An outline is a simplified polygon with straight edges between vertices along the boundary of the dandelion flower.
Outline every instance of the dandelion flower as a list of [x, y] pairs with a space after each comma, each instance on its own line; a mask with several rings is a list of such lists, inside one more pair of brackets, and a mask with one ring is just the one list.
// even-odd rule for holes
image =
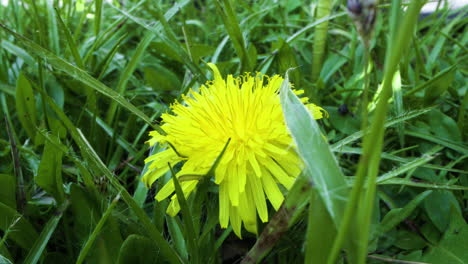
[[[150, 132], [151, 139], [147, 142], [151, 145], [158, 143], [167, 148], [147, 158], [145, 162], [150, 163], [148, 172], [144, 175], [143, 180], [148, 187], [159, 178], [169, 171], [169, 165], [174, 166], [179, 163], [184, 163], [175, 177], [186, 175], [204, 175], [209, 171], [225, 146], [227, 147], [214, 171], [214, 183], [219, 185], [219, 220], [222, 228], [227, 228], [230, 222], [235, 233], [241, 238], [241, 224], [251, 233], [257, 233], [257, 214], [262, 222], [268, 222], [267, 198], [276, 211], [285, 199], [279, 185], [288, 190], [302, 170], [303, 163], [296, 152], [296, 148], [285, 123], [280, 102], [279, 91], [283, 78], [278, 75], [270, 77], [259, 74], [252, 77], [249, 73], [235, 79], [231, 74], [224, 80], [215, 64], [209, 64], [214, 74], [214, 80], [202, 85], [198, 91], [191, 90], [183, 98], [183, 103], [176, 102], [171, 106], [172, 112], [163, 114], [161, 128], [167, 134], [163, 135], [156, 131]], [[159, 201], [171, 196], [171, 202], [167, 210], [168, 214], [174, 216], [181, 209], [174, 191], [174, 183], [171, 179], [157, 194], [155, 198]], [[196, 188], [199, 180], [190, 179], [180, 182], [184, 194], [187, 198]], [[316, 105], [307, 103], [308, 99], [304, 96], [302, 100], [316, 119], [322, 118], [324, 110]], [[303, 94], [303, 90], [294, 90], [297, 95]]]

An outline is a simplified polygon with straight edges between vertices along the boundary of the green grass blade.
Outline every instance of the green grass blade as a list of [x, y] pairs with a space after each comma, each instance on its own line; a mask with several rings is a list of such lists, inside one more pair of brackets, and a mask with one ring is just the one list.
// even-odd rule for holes
[[48, 26], [49, 40], [49, 46], [52, 51], [56, 54], [60, 54], [60, 50], [59, 35], [58, 30], [57, 21], [54, 10], [54, 1], [46, 1], [47, 9]]
[[[139, 63], [145, 53], [145, 52], [152, 40], [153, 40], [154, 36], [152, 32], [147, 32], [144, 37], [138, 45], [132, 57], [120, 76], [119, 82], [116, 89], [118, 94], [123, 95], [126, 88], [127, 88], [127, 84], [129, 80]], [[106, 124], [112, 124], [114, 119], [117, 108], [117, 101], [112, 101], [106, 116]]]
[[[404, 113], [401, 115], [396, 117], [389, 120], [384, 124], [385, 128], [393, 126], [405, 121], [412, 119], [427, 113], [434, 109], [434, 107], [428, 107], [430, 108], [425, 108]], [[361, 138], [366, 134], [367, 134], [371, 131], [368, 130], [364, 133], [363, 131], [359, 131], [354, 133], [347, 137], [335, 143], [331, 146], [333, 151], [338, 151], [341, 149], [345, 146]]]
[[66, 210], [68, 208], [69, 204], [68, 200], [65, 200], [62, 204], [57, 210], [48, 222], [47, 222], [38, 238], [29, 252], [24, 262], [24, 263], [28, 264], [32, 264], [37, 263], [50, 239], [56, 228], [63, 214]]
[[68, 43], [68, 46], [77, 66], [82, 69], [85, 69], [84, 64], [79, 53], [77, 46], [69, 29], [64, 22], [61, 17], [59, 11], [55, 8], [55, 13], [57, 16], [59, 24], [63, 31], [66, 39]]
[[406, 172], [419, 167], [435, 158], [434, 154], [443, 149], [443, 147], [439, 146], [435, 146], [435, 147], [426, 153], [421, 157], [407, 163], [400, 167], [396, 169], [386, 173], [377, 178], [377, 183], [380, 183], [396, 177]]
[[220, 0], [214, 1], [217, 10], [222, 19], [226, 30], [229, 36], [240, 59], [241, 63], [241, 68], [240, 73], [252, 71], [254, 65], [254, 61], [252, 61], [247, 50], [245, 41], [235, 14], [229, 0], [222, 0], [223, 4], [221, 6]]
[[77, 259], [76, 264], [82, 264], [85, 259], [94, 242], [101, 231], [109, 216], [111, 215], [112, 211], [117, 204], [120, 198], [120, 194], [118, 194], [112, 201], [97, 224], [93, 231], [86, 242], [85, 243], [82, 248]]
[[465, 144], [437, 137], [436, 136], [411, 130], [412, 131], [405, 131], [405, 135], [406, 134], [410, 136], [416, 137], [427, 140], [428, 141], [436, 143], [456, 151], [462, 154], [468, 154], [468, 148]]
[[95, 5], [94, 30], [94, 35], [97, 36], [99, 35], [101, 26], [102, 16], [102, 12], [103, 0], [95, 0]]
[[[328, 21], [326, 21], [318, 25], [315, 29], [313, 48], [312, 74], [311, 78], [314, 83], [318, 78], [322, 68], [323, 58], [326, 44], [328, 28]], [[332, 0], [318, 0], [316, 10], [317, 14], [316, 15], [316, 19], [320, 20], [330, 15], [332, 6]]]
[[379, 185], [397, 185], [408, 186], [427, 189], [442, 190], [463, 191], [467, 191], [468, 187], [464, 186], [449, 184], [430, 183], [428, 182], [416, 182], [410, 179], [398, 178], [393, 178], [386, 181], [379, 183]]
[[389, 211], [385, 216], [379, 226], [379, 228], [376, 234], [378, 236], [382, 235], [390, 230], [395, 227], [409, 216], [424, 199], [434, 191], [428, 190], [419, 194], [412, 200], [402, 208], [396, 208]]
[[172, 167], [168, 164], [169, 168], [170, 167], [172, 179], [174, 183], [175, 190], [182, 214], [184, 225], [185, 235], [185, 239], [188, 245], [188, 249], [191, 254], [190, 257], [190, 263], [199, 263], [198, 250], [199, 252], [198, 245], [198, 236], [195, 231], [192, 214], [186, 199], [179, 182], [174, 171]]

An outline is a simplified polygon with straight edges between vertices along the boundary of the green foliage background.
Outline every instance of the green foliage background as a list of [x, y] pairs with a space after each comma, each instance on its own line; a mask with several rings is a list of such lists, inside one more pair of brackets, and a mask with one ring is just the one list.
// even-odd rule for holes
[[[467, 7], [454, 12], [444, 9], [423, 18], [419, 16], [420, 1], [412, 1], [408, 8], [399, 1], [381, 1], [369, 49], [364, 48], [346, 10], [346, 1], [259, 0], [102, 1], [66, 0], [60, 1], [22, 0], [0, 5], [0, 101], [2, 114], [0, 136], [0, 263], [222, 263], [262, 261], [276, 263], [375, 263], [404, 261], [400, 263], [468, 263], [467, 201], [468, 197], [467, 96]], [[205, 62], [216, 63], [224, 75], [258, 71], [268, 75], [288, 73], [289, 80], [295, 87], [304, 89], [313, 102], [324, 107], [330, 116], [318, 124], [294, 102], [297, 98], [288, 92], [288, 82], [283, 84], [281, 97], [287, 123], [308, 167], [289, 193], [278, 215], [270, 209], [271, 223], [259, 227], [266, 232], [257, 237], [246, 233], [243, 241], [218, 226], [217, 193], [215, 186], [206, 179], [196, 193], [183, 202], [181, 215], [173, 218], [165, 215], [166, 201], [158, 203], [153, 200], [154, 190], [147, 190], [139, 181], [145, 170], [143, 161], [149, 152], [145, 142], [149, 131], [158, 128], [158, 117], [188, 89], [197, 87], [212, 77]], [[369, 81], [368, 106], [363, 94], [367, 77]], [[330, 12], [316, 13], [318, 5], [328, 7]], [[370, 64], [366, 76], [366, 55], [368, 51]]]

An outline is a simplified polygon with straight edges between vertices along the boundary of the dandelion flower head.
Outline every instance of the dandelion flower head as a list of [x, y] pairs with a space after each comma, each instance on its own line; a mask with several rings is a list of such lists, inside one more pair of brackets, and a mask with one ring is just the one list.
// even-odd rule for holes
[[[257, 214], [262, 222], [268, 222], [267, 198], [275, 210], [279, 209], [284, 199], [281, 186], [288, 190], [302, 170], [303, 164], [296, 151], [296, 147], [286, 126], [280, 102], [279, 91], [283, 78], [277, 75], [270, 77], [258, 73], [254, 76], [246, 74], [236, 78], [229, 74], [224, 80], [215, 64], [208, 64], [214, 73], [214, 80], [202, 85], [198, 91], [191, 90], [183, 98], [183, 103], [175, 102], [171, 107], [172, 112], [163, 114], [161, 127], [166, 134], [155, 131], [150, 132], [151, 139], [147, 142], [152, 146], [157, 143], [166, 147], [163, 151], [150, 156], [145, 160], [149, 169], [142, 179], [148, 187], [169, 171], [169, 164], [173, 166], [183, 163], [176, 176], [179, 180], [182, 175], [204, 175], [209, 171], [225, 146], [226, 148], [214, 170], [214, 183], [219, 186], [219, 220], [222, 228], [227, 228], [230, 222], [235, 233], [241, 238], [241, 226], [253, 233], [257, 233]], [[181, 210], [175, 192], [174, 183], [171, 179], [157, 194], [155, 198], [160, 201], [171, 196], [171, 201], [167, 210], [168, 214], [174, 216]], [[197, 187], [198, 178], [179, 181], [184, 194], [187, 198]], [[325, 111], [321, 108], [309, 102], [305, 96], [300, 99], [306, 105], [315, 119], [322, 118]], [[303, 94], [303, 90], [294, 90], [297, 95]]]

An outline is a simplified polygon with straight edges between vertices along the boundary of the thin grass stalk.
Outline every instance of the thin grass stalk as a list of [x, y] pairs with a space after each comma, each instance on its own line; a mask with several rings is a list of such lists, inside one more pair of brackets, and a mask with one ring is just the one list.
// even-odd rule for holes
[[369, 240], [371, 219], [376, 190], [376, 180], [378, 173], [383, 143], [383, 138], [385, 129], [384, 124], [388, 109], [388, 102], [392, 95], [392, 88], [393, 78], [404, 50], [406, 50], [410, 42], [405, 40], [412, 38], [413, 31], [416, 27], [419, 14], [425, 0], [414, 0], [409, 7], [403, 22], [399, 31], [395, 33], [397, 38], [394, 47], [391, 39], [389, 43], [390, 51], [389, 59], [386, 62], [383, 80], [382, 94], [377, 105], [374, 122], [371, 128], [371, 134], [364, 138], [364, 150], [363, 155], [370, 155], [369, 164], [359, 163], [357, 177], [361, 170], [364, 177], [367, 167], [367, 191], [358, 214], [358, 222], [363, 225], [363, 229], [360, 233], [358, 259], [358, 263], [365, 263], [367, 255], [367, 249]]
[[[316, 26], [315, 31], [313, 46], [313, 51], [312, 74], [312, 82], [316, 82], [320, 74], [322, 68], [323, 60], [327, 38], [328, 26], [328, 20]], [[329, 16], [331, 12], [332, 2], [331, 0], [318, 0], [316, 11], [316, 20], [319, 20]]]
[[94, 242], [101, 231], [109, 216], [111, 215], [112, 211], [117, 204], [117, 203], [120, 199], [120, 192], [112, 201], [108, 208], [106, 210], [96, 226], [86, 242], [85, 243], [82, 248], [77, 259], [76, 264], [82, 264], [85, 259]]
[[102, 16], [102, 11], [103, 1], [101, 0], [96, 0], [95, 3], [95, 11], [94, 30], [94, 35], [97, 37], [99, 35], [101, 26]]
[[189, 249], [190, 255], [190, 262], [195, 264], [200, 263], [199, 258], [198, 249], [199, 251], [198, 242], [198, 236], [195, 231], [192, 214], [178, 179], [175, 172], [169, 162], [168, 164], [171, 172], [171, 177], [173, 181], [176, 194], [183, 216], [183, 224], [185, 232], [185, 240], [187, 240], [187, 244]]
[[59, 24], [63, 31], [65, 35], [71, 53], [74, 59], [77, 66], [82, 69], [85, 69], [83, 62], [81, 58], [76, 44], [73, 38], [69, 29], [64, 22], [60, 15], [59, 10], [55, 7], [55, 12], [57, 16]]

